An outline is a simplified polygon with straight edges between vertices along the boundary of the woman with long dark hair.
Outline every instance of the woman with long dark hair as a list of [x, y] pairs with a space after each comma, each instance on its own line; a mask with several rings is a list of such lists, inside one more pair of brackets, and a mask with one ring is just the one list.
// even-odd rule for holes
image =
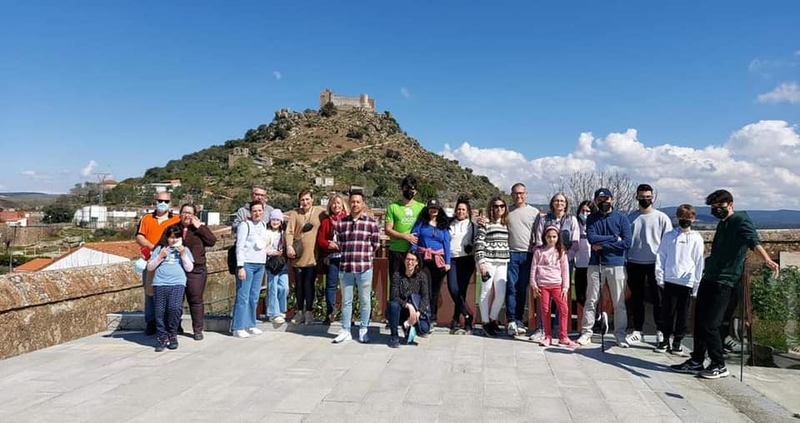
[[449, 270], [451, 257], [450, 243], [449, 220], [437, 199], [431, 199], [420, 213], [411, 233], [418, 238], [417, 244], [411, 247], [413, 251], [418, 251], [422, 258], [422, 271], [428, 275], [430, 286], [430, 302], [432, 322], [436, 323], [438, 306], [438, 294], [441, 288], [442, 280]]
[[[510, 250], [508, 242], [508, 210], [507, 203], [500, 197], [494, 197], [488, 202], [486, 213], [488, 221], [485, 225], [479, 226], [475, 246], [475, 258], [478, 264], [482, 282], [479, 307], [482, 317], [484, 333], [488, 336], [497, 336], [502, 333], [497, 320], [505, 299], [508, 264], [510, 260]], [[494, 287], [494, 299], [490, 307], [489, 301], [490, 293]]]
[[[460, 197], [457, 201], [455, 206], [454, 215], [449, 228], [451, 240], [451, 266], [447, 274], [448, 290], [455, 304], [453, 319], [450, 326], [450, 334], [472, 332], [473, 316], [466, 304], [466, 297], [469, 284], [475, 272], [474, 247], [474, 241], [477, 234], [477, 225], [471, 221], [472, 211], [468, 198]], [[462, 315], [464, 319], [464, 330], [459, 329], [459, 320]]]
[[407, 343], [412, 343], [417, 332], [424, 331], [420, 327], [420, 319], [424, 317], [424, 312], [428, 308], [429, 298], [427, 274], [420, 272], [420, 259], [414, 251], [408, 250], [404, 258], [404, 267], [402, 272], [396, 272], [392, 274], [390, 288], [390, 297], [387, 309], [387, 319], [389, 323], [391, 334], [388, 345], [392, 348], [397, 348], [399, 344], [398, 327], [402, 319]]
[[585, 200], [578, 205], [576, 212], [580, 232], [578, 246], [574, 257], [575, 269], [574, 276], [576, 295], [576, 300], [581, 306], [585, 305], [586, 296], [588, 267], [591, 250], [586, 233], [586, 221], [589, 215], [597, 211], [597, 207], [593, 201]]
[[[287, 254], [294, 272], [295, 280], [296, 308], [292, 323], [297, 324], [304, 323], [310, 325], [314, 323], [313, 306], [315, 295], [314, 287], [316, 278], [315, 268], [316, 264], [316, 251], [317, 235], [320, 225], [320, 218], [325, 213], [322, 207], [313, 205], [313, 193], [307, 189], [302, 189], [298, 195], [299, 207], [288, 214], [286, 234], [286, 242]], [[296, 251], [296, 247], [302, 251]]]

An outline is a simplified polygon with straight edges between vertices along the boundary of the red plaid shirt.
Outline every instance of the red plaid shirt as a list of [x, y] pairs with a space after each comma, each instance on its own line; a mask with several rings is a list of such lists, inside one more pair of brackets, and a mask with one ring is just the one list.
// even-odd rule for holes
[[374, 254], [380, 246], [380, 242], [379, 238], [380, 232], [379, 226], [375, 220], [365, 214], [361, 214], [361, 216], [356, 220], [350, 215], [338, 220], [334, 224], [334, 228], [342, 256], [340, 268], [342, 272], [351, 273], [361, 273], [371, 269]]

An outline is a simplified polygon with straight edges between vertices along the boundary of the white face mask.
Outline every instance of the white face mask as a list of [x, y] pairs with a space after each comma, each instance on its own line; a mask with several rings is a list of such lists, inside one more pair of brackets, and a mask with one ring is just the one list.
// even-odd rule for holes
[[182, 242], [182, 237], [181, 239], [177, 239], [171, 246], [171, 248], [177, 249], [183, 245]]

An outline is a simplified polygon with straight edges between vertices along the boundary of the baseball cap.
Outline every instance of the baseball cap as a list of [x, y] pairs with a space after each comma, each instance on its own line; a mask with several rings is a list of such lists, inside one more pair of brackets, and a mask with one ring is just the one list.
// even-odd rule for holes
[[427, 207], [441, 207], [441, 206], [438, 200], [436, 199], [430, 199], [427, 203]]
[[613, 196], [610, 190], [606, 188], [601, 188], [597, 190], [596, 190], [594, 194], [594, 198], [605, 197], [612, 198]]

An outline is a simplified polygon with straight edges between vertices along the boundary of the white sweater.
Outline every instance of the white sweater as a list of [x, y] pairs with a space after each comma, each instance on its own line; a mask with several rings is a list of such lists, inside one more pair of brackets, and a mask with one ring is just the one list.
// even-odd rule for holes
[[680, 228], [676, 228], [666, 233], [661, 241], [656, 258], [655, 275], [658, 286], [663, 286], [665, 282], [688, 287], [693, 289], [693, 296], [697, 293], [703, 272], [704, 264], [704, 244], [702, 236], [698, 232], [692, 231], [683, 233]]
[[464, 252], [464, 247], [468, 245], [472, 245], [474, 250], [474, 240], [477, 234], [477, 224], [472, 223], [470, 219], [465, 219], [461, 221], [455, 220], [451, 223], [449, 231], [450, 231], [451, 245], [451, 258], [463, 257], [471, 255]]
[[236, 252], [237, 266], [242, 267], [246, 263], [253, 263], [262, 264], [266, 263], [268, 243], [266, 226], [264, 222], [255, 223], [248, 218], [237, 230]]

